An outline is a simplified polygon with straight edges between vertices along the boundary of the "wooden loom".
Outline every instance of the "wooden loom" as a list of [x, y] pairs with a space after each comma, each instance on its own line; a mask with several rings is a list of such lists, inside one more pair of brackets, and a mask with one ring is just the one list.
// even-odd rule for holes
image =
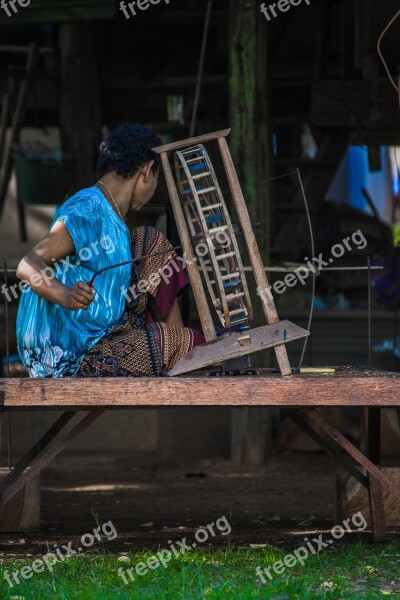
[[[259, 294], [267, 324], [253, 329], [248, 328], [253, 316], [251, 300], [234, 228], [212, 164], [202, 143], [217, 141], [228, 181], [241, 232], [247, 248], [257, 289], [266, 290], [269, 284], [239, 181], [226, 139], [231, 129], [220, 131], [154, 148], [154, 152], [160, 155], [170, 198], [184, 253], [187, 259], [187, 268], [202, 326], [206, 344], [195, 347], [168, 373], [171, 377], [223, 362], [235, 360], [266, 348], [274, 348], [281, 375], [290, 375], [291, 371], [285, 343], [309, 336], [309, 332], [288, 321], [280, 321], [273, 299], [265, 294]], [[208, 300], [209, 298], [222, 325], [231, 334], [218, 339]], [[168, 152], [174, 152], [175, 180], [168, 156]]]

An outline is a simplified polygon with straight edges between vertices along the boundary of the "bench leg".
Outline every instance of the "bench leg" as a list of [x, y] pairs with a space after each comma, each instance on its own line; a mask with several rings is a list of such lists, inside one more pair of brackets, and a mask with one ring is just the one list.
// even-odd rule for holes
[[[18, 473], [13, 477], [13, 472], [6, 478], [9, 480], [0, 486], [0, 507], [6, 503], [33, 478], [41, 472], [65, 447], [85, 430], [104, 413], [106, 409], [94, 409], [77, 423], [64, 437], [57, 441], [54, 441], [55, 436], [62, 430], [70, 419], [67, 419], [66, 413], [63, 414], [48, 432], [40, 439], [41, 448], [38, 452], [36, 446], [30, 450], [26, 456], [16, 465], [19, 469]], [[71, 418], [75, 414], [73, 411]]]
[[62, 431], [69, 422], [77, 413], [77, 411], [65, 411], [53, 425], [46, 432], [42, 437], [31, 449], [17, 464], [3, 480], [0, 485], [0, 492], [8, 484], [17, 479], [18, 475], [24, 471], [29, 466], [32, 461], [57, 435], [61, 431]]
[[[360, 466], [366, 469], [371, 509], [371, 522], [374, 541], [383, 541], [386, 535], [383, 500], [378, 494], [382, 494], [382, 486], [400, 500], [400, 487], [385, 475], [378, 466], [371, 458], [377, 459], [378, 440], [380, 445], [380, 439], [377, 435], [377, 419], [373, 412], [369, 420], [371, 428], [367, 439], [372, 440], [372, 449], [369, 442], [368, 454], [372, 457], [367, 456], [356, 447], [314, 409], [303, 408], [290, 411], [291, 418], [296, 418], [298, 423], [308, 432], [311, 428], [315, 435], [323, 439], [322, 447], [330, 449], [338, 462], [343, 464], [340, 453], [345, 452], [348, 460], [355, 468]], [[355, 475], [354, 470], [349, 471]]]
[[[381, 408], [363, 408], [363, 423], [365, 447], [366, 455], [375, 465], [380, 466], [381, 458]], [[382, 485], [368, 472], [368, 488], [371, 522], [371, 524], [374, 542], [382, 542], [386, 541], [386, 533], [385, 514]]]

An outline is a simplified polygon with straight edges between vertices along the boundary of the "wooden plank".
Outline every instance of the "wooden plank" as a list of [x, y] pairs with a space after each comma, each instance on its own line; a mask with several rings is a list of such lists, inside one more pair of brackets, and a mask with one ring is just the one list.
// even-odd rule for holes
[[[239, 181], [226, 138], [220, 137], [218, 141], [231, 192], [237, 215], [239, 219], [242, 231], [246, 244], [257, 288], [257, 289], [266, 291], [269, 287], [269, 283], [265, 271], [260, 253]], [[265, 317], [268, 324], [279, 322], [279, 319], [273, 299], [272, 295], [265, 293], [260, 293], [260, 297], [262, 304]], [[285, 346], [282, 345], [275, 347], [275, 353], [282, 375], [286, 376], [290, 374], [291, 370]]]
[[161, 155], [161, 159], [170, 198], [183, 250], [187, 260], [187, 269], [190, 280], [204, 335], [207, 342], [217, 338], [213, 321], [199, 271], [196, 265], [197, 258], [194, 254], [179, 197], [167, 155], [164, 151]]
[[261, 370], [258, 376], [211, 378], [197, 375], [178, 377], [132, 378], [48, 379], [6, 378], [0, 379], [0, 397], [4, 393], [4, 407], [49, 408], [58, 409], [70, 407], [83, 410], [87, 407], [101, 407], [222, 406], [327, 406], [363, 406], [400, 407], [400, 373], [345, 367], [336, 367], [336, 374], [309, 374], [293, 375], [283, 378], [266, 370]]
[[228, 336], [224, 336], [217, 339], [204, 345], [196, 346], [179, 361], [167, 374], [172, 377], [219, 363], [221, 359], [230, 360], [265, 349], [275, 347], [283, 341], [284, 339], [286, 343], [306, 337], [310, 335], [308, 331], [288, 321], [284, 320], [272, 325], [267, 325], [246, 331], [242, 333], [234, 332]]
[[215, 132], [175, 142], [154, 148], [152, 149], [154, 153], [161, 154], [166, 153], [178, 150], [184, 148], [188, 148], [192, 146], [211, 141], [216, 140], [222, 137], [227, 137], [232, 129], [226, 129]]

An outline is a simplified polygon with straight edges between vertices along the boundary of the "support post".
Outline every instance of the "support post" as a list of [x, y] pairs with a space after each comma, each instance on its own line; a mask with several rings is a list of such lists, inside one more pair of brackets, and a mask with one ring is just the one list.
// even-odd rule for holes
[[[381, 457], [381, 408], [363, 408], [364, 441], [366, 454], [373, 464], [380, 467]], [[383, 491], [381, 483], [368, 472], [368, 490], [370, 511], [371, 525], [375, 542], [386, 542], [386, 529]]]
[[101, 110], [99, 94], [99, 83], [97, 57], [96, 51], [97, 47], [96, 24], [80, 22], [76, 23], [61, 24], [59, 32], [59, 43], [61, 55], [61, 98], [60, 102], [61, 144], [64, 157], [74, 158], [76, 162], [73, 181], [71, 181], [70, 192], [92, 185], [98, 146], [101, 141]]
[[272, 174], [272, 135], [270, 122], [268, 81], [267, 40], [267, 21], [260, 11], [260, 3], [256, 0], [230, 0], [230, 122], [232, 129], [230, 144], [233, 157], [243, 189], [252, 222], [261, 222], [261, 227], [258, 231], [264, 262], [269, 261], [271, 207], [270, 188], [267, 180]]

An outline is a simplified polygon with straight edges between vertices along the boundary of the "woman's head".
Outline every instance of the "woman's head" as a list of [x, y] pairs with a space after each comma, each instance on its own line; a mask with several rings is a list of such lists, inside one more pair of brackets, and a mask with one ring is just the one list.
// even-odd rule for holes
[[[135, 180], [135, 194], [140, 205], [144, 205], [153, 195], [157, 186], [157, 180], [160, 162], [160, 157], [151, 150], [153, 148], [161, 145], [161, 140], [155, 133], [138, 124], [126, 123], [119, 126], [111, 132], [105, 141], [100, 145], [100, 153], [97, 164], [97, 176], [99, 180], [107, 174], [113, 173], [126, 180]], [[131, 208], [140, 209], [139, 205]]]

